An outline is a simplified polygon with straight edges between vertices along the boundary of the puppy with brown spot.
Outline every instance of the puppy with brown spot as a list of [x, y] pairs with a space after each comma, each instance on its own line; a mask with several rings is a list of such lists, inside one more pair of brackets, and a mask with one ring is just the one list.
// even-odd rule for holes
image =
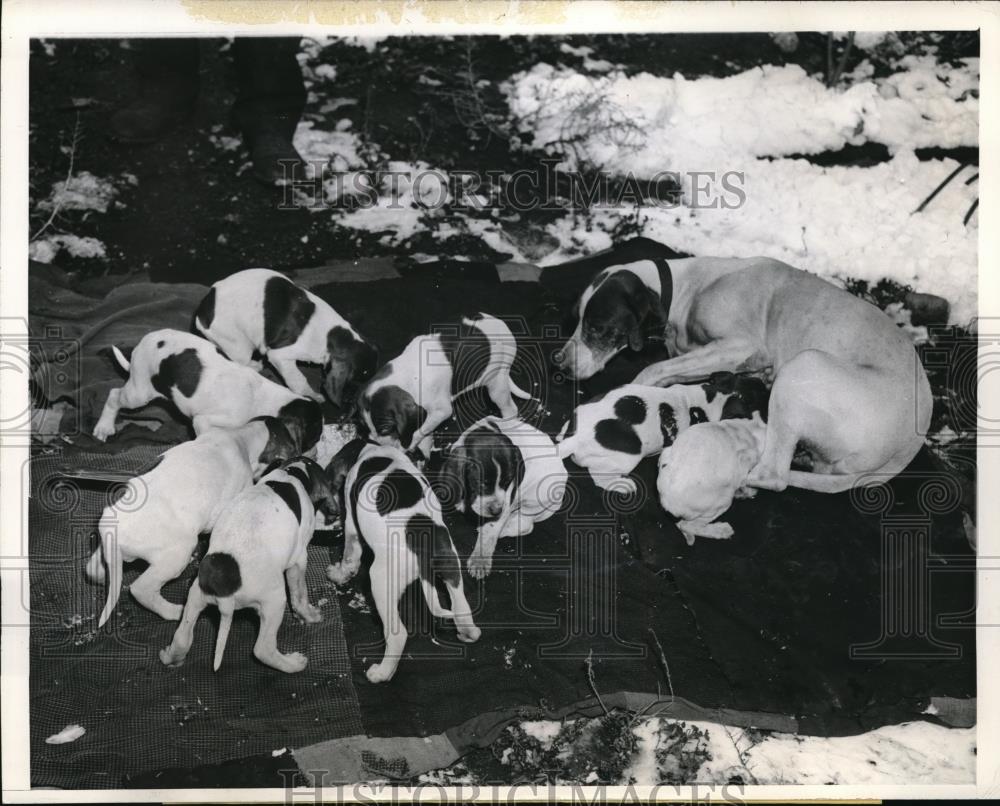
[[107, 622], [119, 599], [124, 563], [144, 559], [149, 567], [131, 584], [131, 594], [140, 604], [168, 620], [180, 619], [182, 606], [168, 602], [160, 593], [164, 584], [180, 575], [190, 560], [200, 534], [211, 531], [227, 503], [250, 485], [268, 464], [295, 456], [296, 445], [277, 417], [262, 417], [236, 429], [210, 429], [199, 437], [166, 450], [152, 469], [128, 482], [129, 489], [121, 500], [142, 502], [141, 506], [124, 507], [119, 503], [107, 505], [97, 526], [101, 542], [88, 562], [86, 573], [93, 582], [109, 580], [107, 601], [98, 621], [99, 628]]
[[192, 644], [194, 626], [201, 611], [211, 603], [220, 610], [220, 624], [214, 659], [214, 670], [220, 668], [235, 609], [251, 607], [259, 613], [260, 627], [253, 653], [263, 663], [288, 674], [304, 670], [308, 659], [300, 653], [282, 654], [277, 647], [277, 633], [284, 616], [287, 584], [292, 609], [308, 624], [321, 621], [321, 612], [309, 602], [305, 579], [308, 546], [313, 534], [317, 509], [332, 516], [336, 509], [336, 500], [325, 473], [314, 461], [301, 457], [285, 462], [263, 475], [257, 484], [232, 499], [218, 518], [196, 580], [192, 583], [178, 628], [169, 646], [160, 652], [160, 661], [169, 666], [182, 664]]
[[[374, 554], [370, 572], [371, 591], [383, 626], [386, 648], [383, 659], [369, 668], [365, 674], [371, 683], [389, 681], [396, 672], [408, 635], [399, 613], [399, 600], [410, 583], [419, 580], [427, 604], [433, 616], [454, 620], [460, 641], [475, 642], [482, 632], [474, 623], [464, 590], [460, 561], [442, 517], [440, 502], [418, 469], [403, 452], [394, 447], [356, 440], [344, 447], [326, 471], [331, 478], [344, 479], [343, 496], [344, 555], [341, 561], [328, 567], [327, 575], [336, 585], [346, 584], [359, 570], [362, 552], [359, 538], [363, 538]], [[442, 607], [434, 582], [436, 577], [442, 578], [451, 599], [451, 610]]]
[[263, 268], [253, 268], [238, 272], [214, 284], [196, 311], [194, 327], [223, 350], [230, 359], [240, 364], [259, 367], [254, 355], [266, 358], [293, 392], [321, 402], [323, 396], [312, 389], [298, 366], [298, 362], [321, 365], [323, 369], [323, 391], [331, 402], [342, 409], [352, 401], [359, 388], [375, 371], [378, 361], [377, 349], [360, 336], [350, 323], [321, 298], [292, 282], [279, 272]]
[[562, 506], [568, 474], [555, 446], [550, 437], [522, 420], [485, 417], [467, 429], [452, 446], [441, 472], [441, 480], [457, 510], [477, 516], [480, 520], [477, 542], [467, 562], [469, 574], [480, 580], [490, 573], [497, 541], [501, 538], [531, 534], [535, 524], [548, 518]]
[[678, 435], [693, 424], [729, 419], [749, 418], [758, 411], [766, 420], [768, 389], [758, 378], [719, 371], [702, 384], [676, 385], [665, 388], [628, 384], [578, 407], [557, 438], [559, 455], [587, 469], [597, 487], [635, 494], [636, 482], [628, 476], [644, 457], [655, 455], [674, 442]]
[[297, 442], [299, 453], [306, 453], [317, 443], [322, 433], [323, 420], [321, 405], [265, 378], [253, 370], [225, 358], [211, 342], [192, 334], [170, 329], [149, 332], [135, 347], [129, 361], [117, 347], [111, 347], [116, 360], [129, 377], [122, 387], [111, 390], [93, 434], [102, 441], [115, 434], [118, 410], [140, 408], [158, 398], [165, 398], [173, 403], [184, 416], [191, 418], [195, 434], [199, 435], [212, 427], [232, 428], [240, 426], [257, 416], [267, 415], [279, 417]]
[[694, 425], [679, 435], [672, 445], [665, 447], [660, 457], [657, 485], [661, 506], [678, 520], [677, 524], [689, 546], [693, 544], [696, 537], [727, 539], [733, 535], [733, 528], [727, 523], [714, 521], [728, 510], [736, 497], [752, 497], [757, 491], [747, 485], [748, 474], [759, 459], [763, 448], [766, 426], [756, 411], [752, 419], [725, 420]]
[[412, 340], [402, 353], [377, 372], [360, 397], [360, 416], [372, 437], [381, 444], [396, 446], [406, 451], [416, 448], [428, 459], [433, 446], [432, 433], [452, 415], [454, 398], [475, 388], [483, 387], [504, 418], [516, 417], [518, 410], [511, 395], [530, 400], [530, 395], [518, 387], [510, 378], [510, 369], [518, 351], [516, 341], [508, 326], [501, 319], [481, 313], [464, 318], [458, 324]]

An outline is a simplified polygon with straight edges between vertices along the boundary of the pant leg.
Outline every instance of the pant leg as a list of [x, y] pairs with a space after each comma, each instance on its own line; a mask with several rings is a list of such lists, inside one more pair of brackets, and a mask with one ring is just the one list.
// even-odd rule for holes
[[142, 80], [149, 83], [170, 85], [178, 89], [182, 89], [194, 94], [198, 86], [199, 56], [199, 40], [194, 38], [133, 39], [135, 67]]
[[237, 37], [233, 43], [236, 71], [238, 78], [238, 95], [233, 111], [234, 123], [251, 139], [262, 132], [277, 133], [291, 140], [305, 105], [306, 95], [301, 69], [296, 57], [300, 47], [301, 38], [267, 37]]

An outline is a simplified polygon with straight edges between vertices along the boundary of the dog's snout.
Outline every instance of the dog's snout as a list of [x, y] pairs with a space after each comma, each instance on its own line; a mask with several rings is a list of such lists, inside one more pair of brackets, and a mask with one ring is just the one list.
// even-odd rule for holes
[[503, 506], [502, 502], [496, 501], [492, 501], [488, 504], [487, 509], [488, 515], [491, 517], [497, 517], [501, 514], [503, 510]]

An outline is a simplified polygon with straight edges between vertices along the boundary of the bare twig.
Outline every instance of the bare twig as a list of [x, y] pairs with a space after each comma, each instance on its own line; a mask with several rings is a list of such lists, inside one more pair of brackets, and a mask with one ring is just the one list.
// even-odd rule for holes
[[967, 226], [973, 215], [978, 207], [979, 199], [977, 198], [972, 204], [969, 209], [965, 216], [962, 224]]
[[[68, 171], [64, 183], [64, 190], [67, 190], [72, 179], [75, 159], [75, 155], [80, 135], [80, 112], [77, 111], [73, 135], [70, 146]], [[58, 215], [62, 207], [61, 201], [54, 204], [50, 215], [41, 227], [29, 239], [29, 243], [38, 239], [52, 224]]]
[[922, 211], [967, 165], [963, 162], [938, 185], [935, 189], [916, 209], [913, 213], [918, 213]]
[[[747, 765], [747, 758], [745, 752], [739, 749], [738, 742], [738, 738], [734, 738], [727, 725], [720, 719], [719, 722], [733, 746], [741, 766], [750, 778], [750, 782], [756, 784], [757, 779]], [[746, 734], [744, 730], [741, 735]]]
[[827, 60], [826, 81], [827, 87], [831, 86], [830, 79], [833, 72], [833, 41], [834, 43], [833, 31], [828, 32], [827, 41], [827, 47], [826, 56]]
[[588, 653], [586, 661], [587, 675], [588, 681], [598, 701], [607, 716], [611, 713], [605, 705], [597, 688], [593, 672], [592, 649]]
[[851, 31], [848, 35], [846, 44], [842, 53], [835, 72], [829, 86], [836, 86], [844, 70], [854, 42], [855, 36], [855, 32]]
[[670, 696], [671, 704], [673, 704], [675, 699], [675, 695], [669, 666], [662, 646], [654, 630], [651, 627], [647, 629], [652, 636], [659, 652], [660, 659], [664, 668], [667, 680]]

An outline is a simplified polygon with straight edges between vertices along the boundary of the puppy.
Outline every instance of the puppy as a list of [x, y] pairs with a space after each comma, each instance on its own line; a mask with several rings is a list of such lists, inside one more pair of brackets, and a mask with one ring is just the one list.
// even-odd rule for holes
[[[419, 579], [427, 605], [435, 617], [454, 619], [459, 640], [474, 643], [480, 636], [480, 629], [475, 625], [465, 596], [459, 558], [442, 518], [440, 503], [424, 477], [406, 455], [396, 448], [357, 440], [345, 446], [327, 471], [331, 478], [344, 478], [343, 498], [345, 505], [343, 516], [345, 543], [343, 559], [327, 568], [327, 575], [336, 584], [343, 585], [357, 573], [362, 555], [360, 535], [375, 555], [370, 570], [371, 591], [383, 626], [386, 648], [382, 661], [370, 667], [365, 674], [371, 683], [385, 682], [393, 677], [404, 649], [408, 633], [399, 614], [398, 601], [408, 586]], [[451, 599], [451, 611], [443, 608], [434, 585], [435, 573], [443, 579]]]
[[266, 465], [295, 455], [296, 446], [282, 423], [275, 417], [259, 417], [236, 429], [211, 429], [195, 439], [167, 450], [150, 471], [129, 481], [130, 488], [121, 500], [142, 502], [139, 506], [122, 507], [119, 502], [105, 508], [98, 527], [101, 543], [89, 560], [86, 573], [93, 582], [105, 581], [105, 563], [109, 580], [107, 601], [99, 619], [99, 626], [104, 626], [115, 608], [120, 594], [123, 563], [141, 559], [150, 565], [131, 586], [131, 593], [140, 604], [168, 620], [178, 620], [181, 615], [182, 606], [166, 601], [160, 592], [163, 585], [182, 574], [197, 544], [199, 534], [211, 531], [222, 510], [231, 499], [247, 487]]
[[679, 519], [677, 525], [689, 545], [693, 545], [696, 536], [726, 540], [733, 535], [733, 529], [727, 522], [712, 523], [729, 508], [735, 497], [751, 497], [756, 491], [746, 486], [747, 476], [761, 455], [766, 427], [759, 414], [755, 412], [752, 420], [741, 419], [697, 424], [680, 434], [671, 446], [664, 448], [660, 458], [657, 485], [661, 505], [669, 513]]
[[265, 357], [293, 392], [321, 402], [322, 396], [313, 390], [297, 366], [297, 362], [323, 365], [323, 390], [332, 403], [341, 408], [377, 367], [377, 349], [363, 339], [346, 320], [322, 299], [293, 283], [278, 272], [262, 268], [253, 268], [236, 273], [214, 284], [195, 312], [194, 327], [218, 346], [232, 360], [240, 364], [259, 367], [255, 354]]
[[337, 504], [326, 475], [316, 463], [302, 456], [284, 463], [262, 476], [259, 482], [231, 500], [218, 519], [196, 580], [192, 583], [182, 617], [170, 645], [159, 653], [162, 662], [169, 666], [182, 664], [192, 644], [194, 626], [201, 611], [209, 604], [217, 605], [221, 615], [213, 665], [216, 672], [220, 668], [235, 609], [251, 607], [258, 611], [261, 623], [253, 654], [263, 663], [288, 674], [304, 670], [308, 659], [300, 653], [282, 654], [277, 649], [277, 633], [284, 616], [287, 580], [292, 610], [310, 624], [323, 619], [320, 610], [309, 603], [305, 579], [307, 552], [318, 508], [331, 514]]
[[93, 434], [102, 442], [115, 433], [117, 415], [121, 408], [132, 409], [142, 407], [157, 398], [165, 398], [173, 402], [182, 414], [192, 419], [195, 434], [199, 435], [211, 427], [237, 427], [260, 415], [278, 416], [298, 443], [300, 453], [306, 453], [317, 443], [322, 433], [322, 409], [319, 404], [263, 377], [250, 368], [225, 359], [211, 342], [195, 335], [175, 330], [165, 329], [147, 333], [134, 348], [129, 361], [116, 346], [112, 348], [116, 360], [129, 375], [123, 387], [111, 390]]
[[535, 523], [546, 519], [560, 508], [565, 492], [568, 474], [551, 439], [539, 430], [518, 419], [506, 420], [491, 416], [482, 419], [465, 431], [454, 444], [442, 469], [441, 477], [457, 510], [475, 515], [484, 521], [479, 525], [477, 543], [467, 562], [470, 575], [479, 580], [490, 573], [495, 546], [499, 538], [530, 534]]
[[595, 400], [578, 407], [557, 438], [560, 458], [572, 458], [575, 463], [587, 469], [597, 486], [627, 494], [635, 494], [636, 482], [628, 476], [644, 457], [659, 453], [665, 445], [670, 445], [680, 432], [697, 423], [749, 417], [756, 411], [766, 419], [768, 391], [763, 382], [757, 378], [719, 372], [712, 375], [708, 382], [698, 385], [675, 385], [665, 388], [629, 384], [618, 388]]
[[437, 427], [451, 416], [453, 398], [476, 387], [484, 387], [504, 418], [516, 417], [518, 411], [511, 394], [523, 399], [531, 399], [530, 395], [519, 388], [510, 378], [510, 368], [516, 356], [517, 346], [513, 335], [505, 323], [489, 314], [479, 314], [464, 318], [458, 326], [413, 339], [401, 354], [379, 370], [362, 393], [359, 402], [362, 421], [377, 442], [409, 450], [418, 447], [425, 458], [429, 458], [433, 445], [432, 434]]

